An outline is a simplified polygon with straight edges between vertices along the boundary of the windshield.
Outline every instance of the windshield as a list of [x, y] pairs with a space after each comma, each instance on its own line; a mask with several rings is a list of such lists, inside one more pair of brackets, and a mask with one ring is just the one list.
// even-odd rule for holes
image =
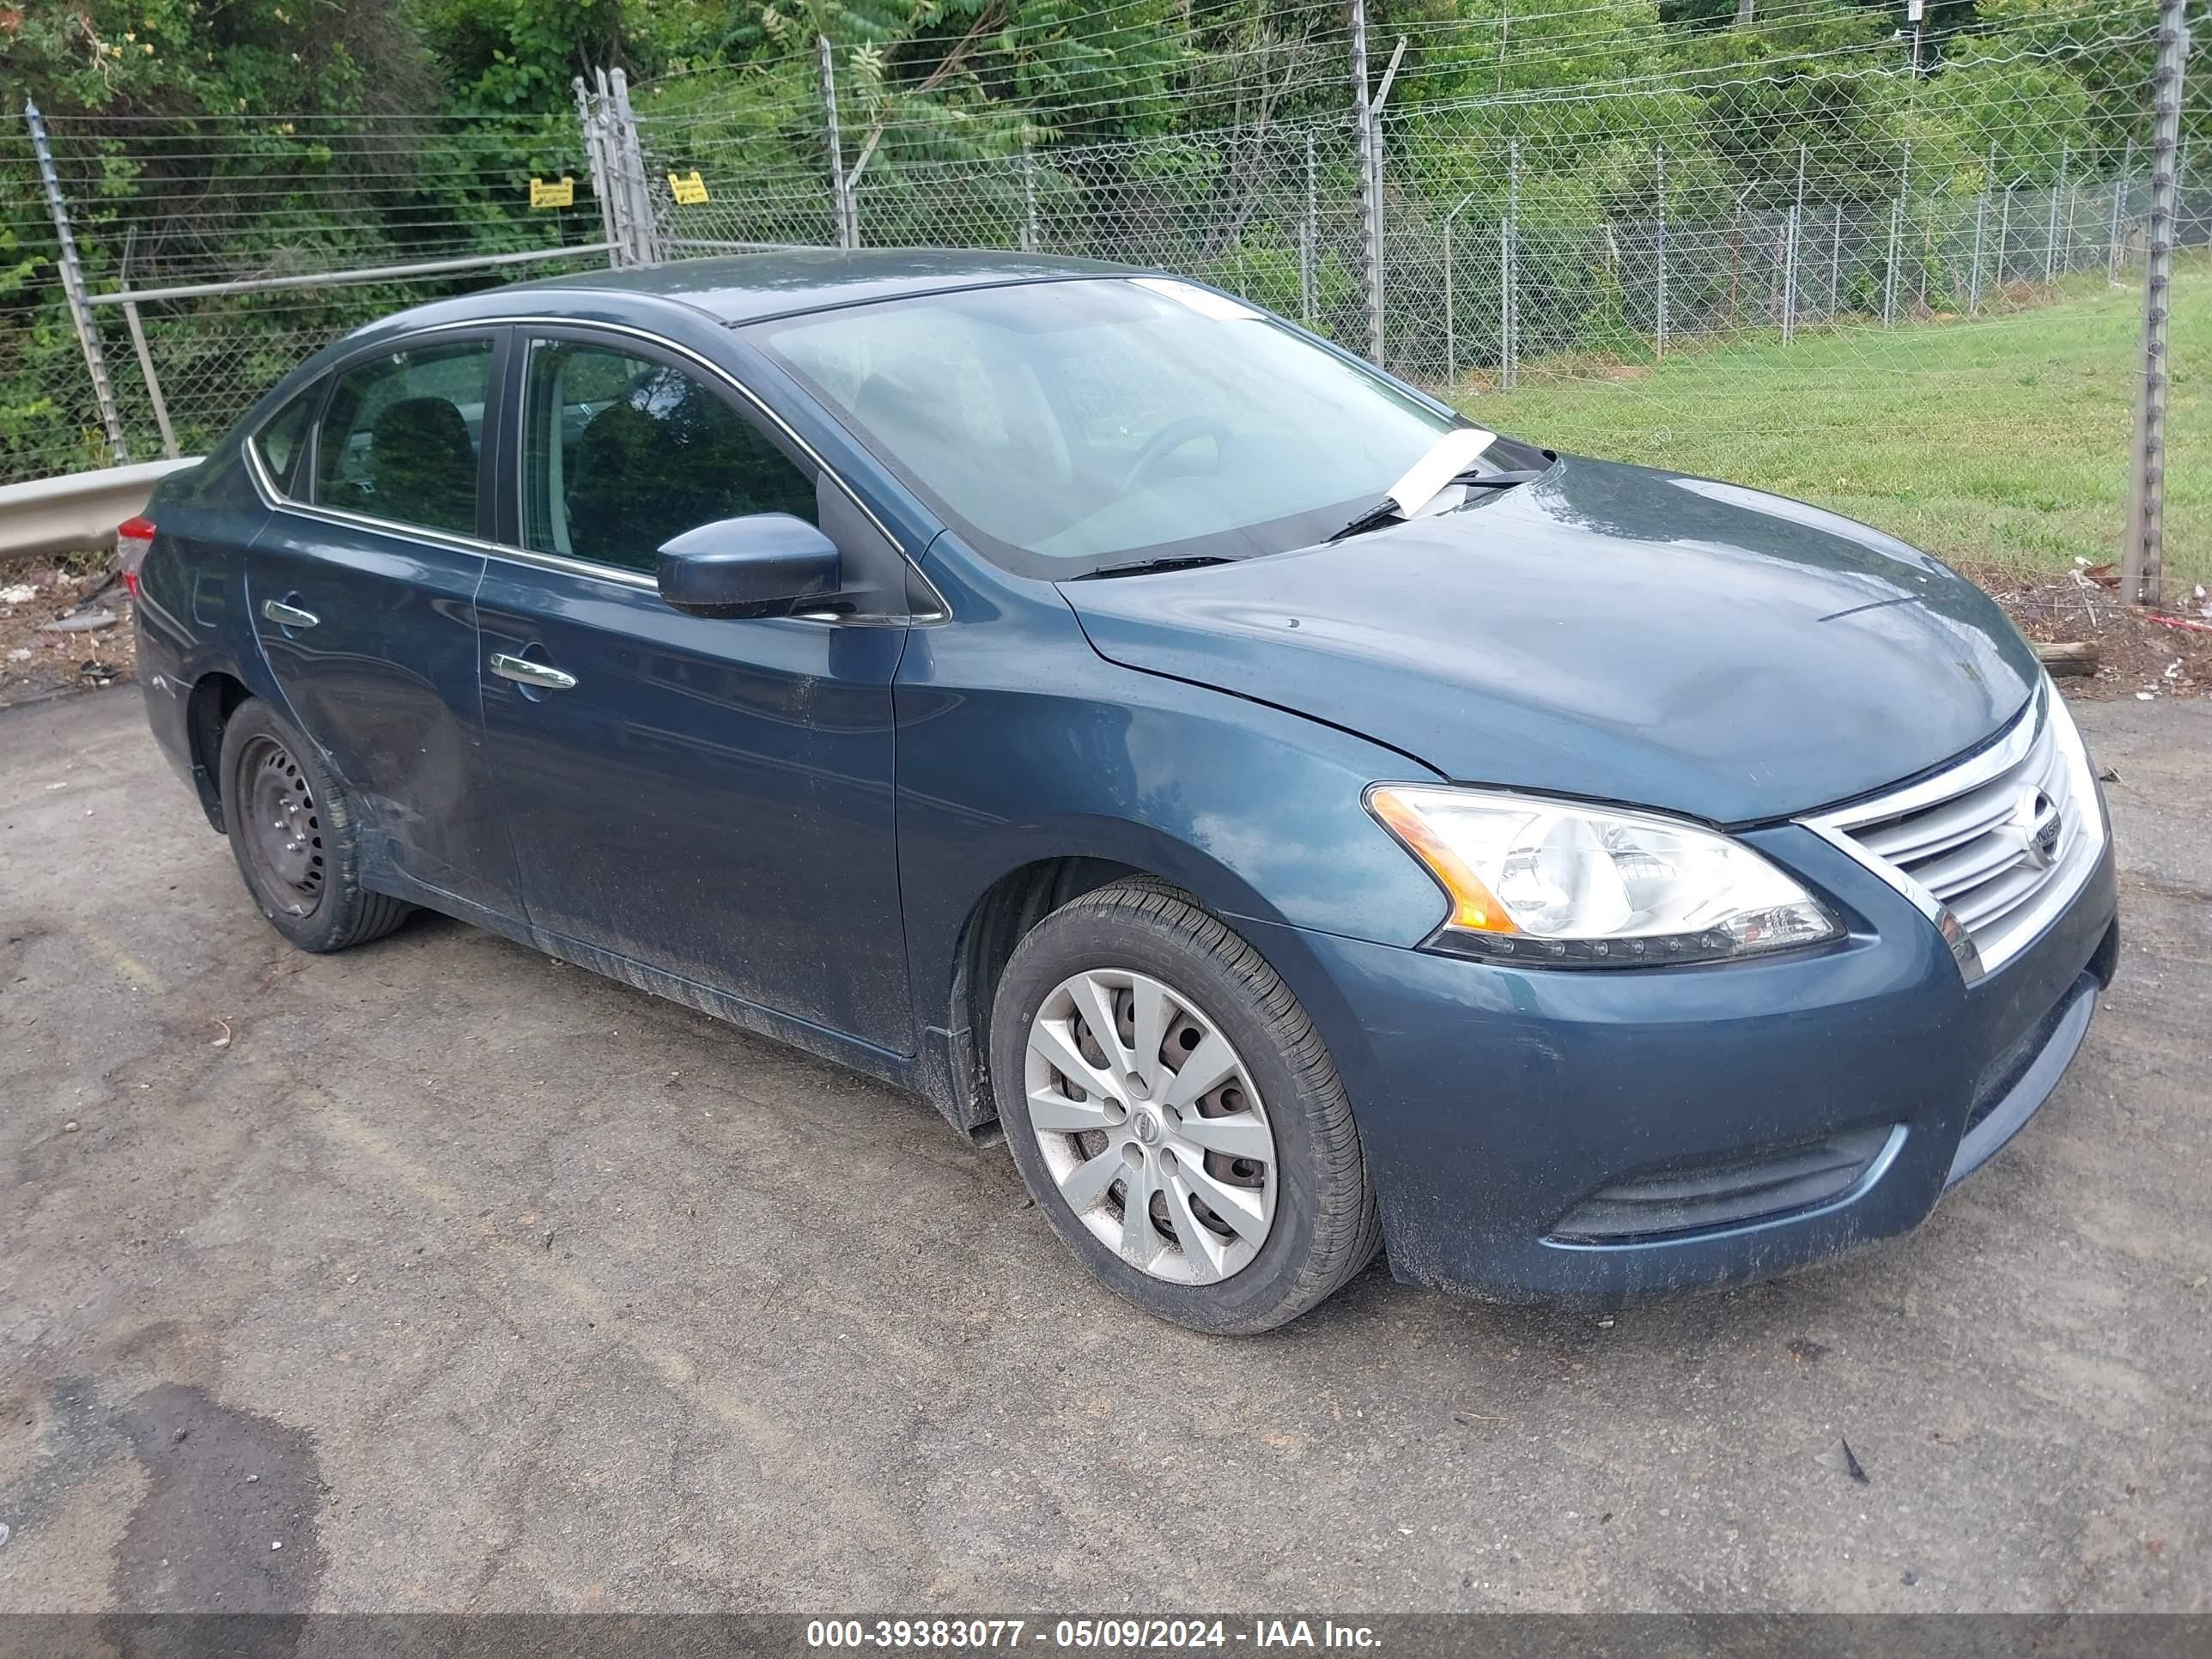
[[1460, 421], [1447, 412], [1249, 308], [1192, 285], [1153, 277], [1037, 283], [888, 301], [754, 325], [745, 333], [841, 415], [872, 450], [978, 550], [1024, 574], [1063, 580], [1101, 566], [1158, 557], [1254, 556], [1316, 543], [1370, 506]]

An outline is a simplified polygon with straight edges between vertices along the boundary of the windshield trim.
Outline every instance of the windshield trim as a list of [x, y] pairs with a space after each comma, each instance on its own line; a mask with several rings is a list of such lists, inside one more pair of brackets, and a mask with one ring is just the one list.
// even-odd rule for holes
[[[1207, 554], [1231, 560], [1262, 556], [1320, 544], [1350, 514], [1374, 499], [1372, 491], [1287, 514], [1162, 543], [1137, 544], [1081, 557], [1042, 555], [983, 531], [854, 421], [823, 386], [778, 348], [775, 337], [784, 327], [839, 312], [920, 307], [975, 289], [963, 288], [884, 296], [750, 319], [732, 330], [804, 392], [857, 446], [914, 495], [966, 545], [1002, 568], [1019, 576], [1052, 582], [1073, 580], [1106, 565]], [[1484, 431], [1450, 405], [1381, 371], [1353, 353], [1279, 316], [1201, 283], [1166, 274], [1133, 270], [1125, 273], [1087, 273], [981, 285], [991, 289], [1057, 286], [1066, 282], [1147, 283], [1171, 282], [1217, 295], [1249, 313], [1248, 321], [1279, 331], [1336, 360], [1370, 381], [1384, 395], [1414, 405], [1451, 424], [1437, 434], [1441, 443], [1459, 431]]]

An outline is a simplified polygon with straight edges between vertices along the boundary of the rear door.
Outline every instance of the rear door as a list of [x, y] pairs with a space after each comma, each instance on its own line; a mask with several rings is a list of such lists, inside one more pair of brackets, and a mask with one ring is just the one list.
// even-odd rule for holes
[[[521, 554], [494, 559], [481, 598], [484, 715], [532, 924], [550, 933], [659, 968], [775, 1012], [902, 1054], [914, 1049], [894, 836], [892, 681], [905, 635], [904, 562], [896, 549], [783, 430], [712, 370], [631, 335], [550, 327], [519, 334], [508, 383], [518, 393], [507, 533]], [[817, 522], [844, 555], [845, 592], [810, 617], [710, 620], [678, 612], [660, 599], [652, 572], [657, 547], [682, 532], [722, 518], [780, 510]]]
[[325, 378], [306, 449], [278, 479], [263, 459], [264, 483], [280, 503], [247, 557], [247, 602], [262, 649], [297, 722], [320, 745], [363, 812], [363, 856], [370, 880], [425, 888], [447, 908], [520, 916], [514, 861], [483, 752], [475, 597], [485, 573], [487, 442], [507, 331], [488, 328], [423, 334], [349, 360]]

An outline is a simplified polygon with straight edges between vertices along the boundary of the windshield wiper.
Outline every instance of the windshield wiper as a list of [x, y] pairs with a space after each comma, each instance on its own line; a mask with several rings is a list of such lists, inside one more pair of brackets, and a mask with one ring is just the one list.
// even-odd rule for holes
[[1402, 520], [1404, 512], [1395, 498], [1386, 496], [1379, 503], [1350, 521], [1326, 539], [1331, 544], [1370, 532]]
[[1234, 562], [1227, 556], [1216, 555], [1194, 555], [1143, 559], [1098, 567], [1066, 579], [1072, 580], [1087, 580], [1205, 567]]
[[[1386, 496], [1374, 507], [1355, 518], [1328, 538], [1330, 544], [1405, 520], [1412, 515], [1395, 495]], [[1533, 481], [1541, 476], [1540, 470], [1523, 469], [1486, 474], [1465, 473], [1446, 480], [1446, 487], [1454, 483], [1472, 489], [1508, 489]]]

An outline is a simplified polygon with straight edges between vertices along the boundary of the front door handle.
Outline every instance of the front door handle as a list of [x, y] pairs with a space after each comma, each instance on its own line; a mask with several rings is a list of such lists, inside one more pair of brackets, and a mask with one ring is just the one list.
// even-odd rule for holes
[[577, 683], [574, 676], [551, 666], [524, 658], [506, 653], [493, 653], [489, 660], [491, 670], [496, 675], [539, 690], [563, 690], [574, 688]]
[[290, 629], [309, 629], [319, 625], [319, 617], [312, 612], [277, 599], [273, 599], [264, 601], [261, 612], [268, 621]]

